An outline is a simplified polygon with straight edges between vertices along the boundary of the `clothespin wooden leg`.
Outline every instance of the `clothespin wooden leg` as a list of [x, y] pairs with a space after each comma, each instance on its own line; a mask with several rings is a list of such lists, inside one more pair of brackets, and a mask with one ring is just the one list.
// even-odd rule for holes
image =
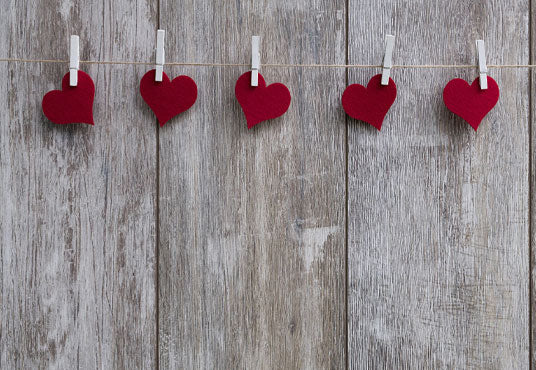
[[483, 40], [477, 40], [476, 43], [478, 55], [479, 75], [480, 88], [485, 91], [488, 87], [487, 80], [487, 71], [488, 73], [485, 52], [485, 45]]
[[394, 35], [386, 35], [386, 46], [384, 58], [383, 63], [383, 68], [381, 81], [381, 85], [388, 86], [390, 77], [390, 73], [392, 66], [392, 52], [394, 47], [395, 37]]
[[258, 86], [258, 74], [260, 67], [260, 37], [258, 36], [252, 36], [252, 52], [251, 61], [252, 65], [251, 80], [251, 86], [255, 86], [254, 87]]
[[161, 82], [163, 77], [163, 68], [165, 61], [165, 51], [164, 44], [165, 30], [157, 30], [157, 45], [156, 49], [155, 80], [157, 82]]
[[69, 77], [69, 85], [73, 87], [77, 86], [78, 79], [79, 61], [79, 35], [71, 35], [70, 42], [70, 57], [69, 72], [70, 70]]

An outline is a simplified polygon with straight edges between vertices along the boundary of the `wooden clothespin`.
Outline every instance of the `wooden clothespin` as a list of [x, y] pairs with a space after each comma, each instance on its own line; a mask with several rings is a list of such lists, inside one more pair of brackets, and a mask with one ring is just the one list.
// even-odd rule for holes
[[156, 49], [155, 80], [157, 82], [161, 82], [163, 77], [163, 67], [165, 63], [165, 53], [164, 44], [165, 30], [160, 30], [160, 28], [157, 32], [157, 44]]
[[252, 48], [251, 62], [252, 66], [251, 81], [251, 86], [255, 86], [254, 87], [258, 86], [258, 75], [260, 67], [260, 36], [252, 36], [252, 44], [251, 42]]
[[381, 81], [381, 85], [385, 86], [389, 84], [390, 73], [392, 66], [392, 52], [394, 47], [395, 37], [394, 35], [386, 35], [386, 46], [384, 58], [383, 63], [383, 69]]
[[485, 52], [485, 45], [483, 40], [476, 40], [476, 43], [478, 55], [479, 77], [480, 86], [481, 90], [485, 90], [488, 88], [487, 77], [487, 72], [488, 72], [487, 68]]
[[70, 40], [70, 48], [69, 79], [69, 85], [72, 87], [76, 87], [78, 82], [79, 58], [79, 35], [71, 35]]

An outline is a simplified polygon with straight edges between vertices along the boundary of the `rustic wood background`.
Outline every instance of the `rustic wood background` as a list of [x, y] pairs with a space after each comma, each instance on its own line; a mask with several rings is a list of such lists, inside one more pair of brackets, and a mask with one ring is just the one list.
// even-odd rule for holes
[[[42, 95], [59, 86], [67, 64], [1, 62], [0, 67], [0, 243], [0, 314], [1, 368], [282, 368], [468, 368], [527, 369], [534, 365], [533, 335], [536, 331], [532, 277], [534, 254], [534, 130], [532, 125], [536, 80], [528, 68], [490, 69], [501, 89], [501, 99], [477, 132], [445, 109], [440, 94], [451, 78], [475, 79], [476, 69], [394, 69], [392, 75], [398, 86], [398, 96], [381, 132], [344, 114], [339, 100], [348, 83], [365, 83], [378, 69], [267, 67], [261, 70], [268, 82], [285, 82], [294, 98], [287, 114], [248, 131], [234, 93], [234, 83], [245, 67], [164, 67], [170, 77], [188, 73], [198, 84], [200, 94], [194, 107], [161, 128], [138, 92], [139, 80], [151, 66], [81, 64], [96, 83], [95, 125], [57, 126], [47, 121], [41, 110]], [[476, 59], [475, 38], [485, 39], [489, 64], [527, 64], [535, 61], [536, 16], [529, 0], [381, 0], [239, 0], [222, 2], [203, 0], [3, 1], [0, 11], [0, 58], [67, 59], [69, 34], [80, 34], [82, 60], [153, 61], [156, 29], [165, 28], [167, 61], [222, 63], [250, 63], [250, 36], [260, 34], [262, 63], [381, 64], [385, 33], [397, 34], [394, 58], [396, 64], [474, 64]]]

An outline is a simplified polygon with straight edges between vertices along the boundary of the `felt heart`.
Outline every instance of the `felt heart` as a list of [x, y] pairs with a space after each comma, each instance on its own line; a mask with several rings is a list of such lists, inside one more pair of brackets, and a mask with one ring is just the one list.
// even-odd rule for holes
[[396, 99], [397, 92], [396, 85], [391, 77], [387, 86], [381, 85], [381, 79], [382, 75], [379, 74], [372, 77], [368, 83], [366, 88], [359, 84], [353, 84], [347, 87], [342, 96], [342, 104], [345, 111], [348, 115], [356, 119], [367, 122], [373, 126], [378, 130], [381, 130], [382, 124], [385, 116]]
[[267, 86], [263, 77], [259, 72], [258, 79], [258, 87], [252, 87], [250, 83], [251, 77], [251, 70], [240, 76], [235, 85], [235, 95], [246, 117], [248, 129], [265, 120], [272, 119], [281, 116], [288, 110], [291, 100], [291, 96], [287, 87], [280, 83], [275, 83]]
[[462, 118], [476, 131], [482, 120], [487, 114], [496, 104], [499, 98], [499, 88], [495, 80], [488, 76], [488, 87], [485, 91], [480, 89], [479, 78], [475, 79], [470, 86], [465, 80], [459, 78], [451, 80], [445, 87], [443, 93], [444, 103], [449, 110]]
[[197, 87], [194, 81], [190, 77], [182, 75], [175, 78], [171, 81], [167, 75], [163, 72], [163, 77], [161, 82], [155, 82], [155, 75], [156, 71], [154, 69], [147, 72], [142, 78], [140, 84], [140, 90], [141, 96], [155, 114], [161, 127], [169, 120], [175, 116], [189, 109], [195, 102], [197, 98]]
[[92, 111], [95, 91], [95, 86], [90, 76], [82, 71], [78, 71], [78, 81], [77, 86], [69, 87], [69, 72], [62, 78], [62, 90], [53, 90], [44, 95], [42, 102], [42, 108], [43, 112], [48, 119], [56, 124], [85, 123], [94, 125], [93, 115]]

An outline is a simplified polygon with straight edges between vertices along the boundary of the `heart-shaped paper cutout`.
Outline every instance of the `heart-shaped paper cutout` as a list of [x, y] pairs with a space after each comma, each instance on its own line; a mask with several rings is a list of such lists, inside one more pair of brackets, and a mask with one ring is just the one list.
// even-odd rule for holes
[[462, 118], [476, 131], [482, 120], [487, 114], [496, 104], [499, 98], [499, 88], [495, 80], [488, 76], [487, 78], [488, 84], [488, 88], [484, 90], [480, 89], [479, 78], [475, 79], [470, 86], [465, 80], [459, 78], [451, 80], [445, 87], [443, 93], [444, 103], [449, 110]]
[[94, 125], [93, 115], [92, 111], [95, 91], [95, 86], [90, 76], [84, 72], [79, 70], [77, 86], [69, 87], [69, 72], [62, 78], [62, 90], [54, 90], [50, 91], [43, 97], [42, 104], [42, 110], [46, 117], [51, 121], [57, 124], [84, 123]]
[[348, 115], [354, 118], [368, 123], [375, 127], [377, 130], [381, 130], [382, 124], [385, 117], [390, 108], [396, 99], [397, 91], [396, 85], [390, 77], [388, 85], [381, 85], [381, 79], [382, 75], [379, 74], [372, 77], [368, 83], [366, 88], [359, 84], [353, 84], [347, 87], [342, 96], [342, 104], [345, 111]]
[[197, 86], [193, 80], [189, 77], [184, 75], [179, 76], [170, 81], [169, 77], [164, 72], [161, 82], [155, 82], [155, 69], [147, 72], [142, 78], [140, 82], [140, 90], [141, 96], [155, 114], [161, 127], [168, 121], [175, 116], [189, 109], [195, 102], [197, 98]]
[[275, 83], [267, 86], [263, 77], [259, 72], [258, 79], [258, 87], [252, 87], [250, 83], [251, 79], [251, 70], [240, 76], [235, 85], [235, 95], [245, 115], [247, 121], [248, 129], [263, 121], [279, 117], [287, 111], [290, 105], [291, 100], [291, 96], [287, 87], [280, 83]]

